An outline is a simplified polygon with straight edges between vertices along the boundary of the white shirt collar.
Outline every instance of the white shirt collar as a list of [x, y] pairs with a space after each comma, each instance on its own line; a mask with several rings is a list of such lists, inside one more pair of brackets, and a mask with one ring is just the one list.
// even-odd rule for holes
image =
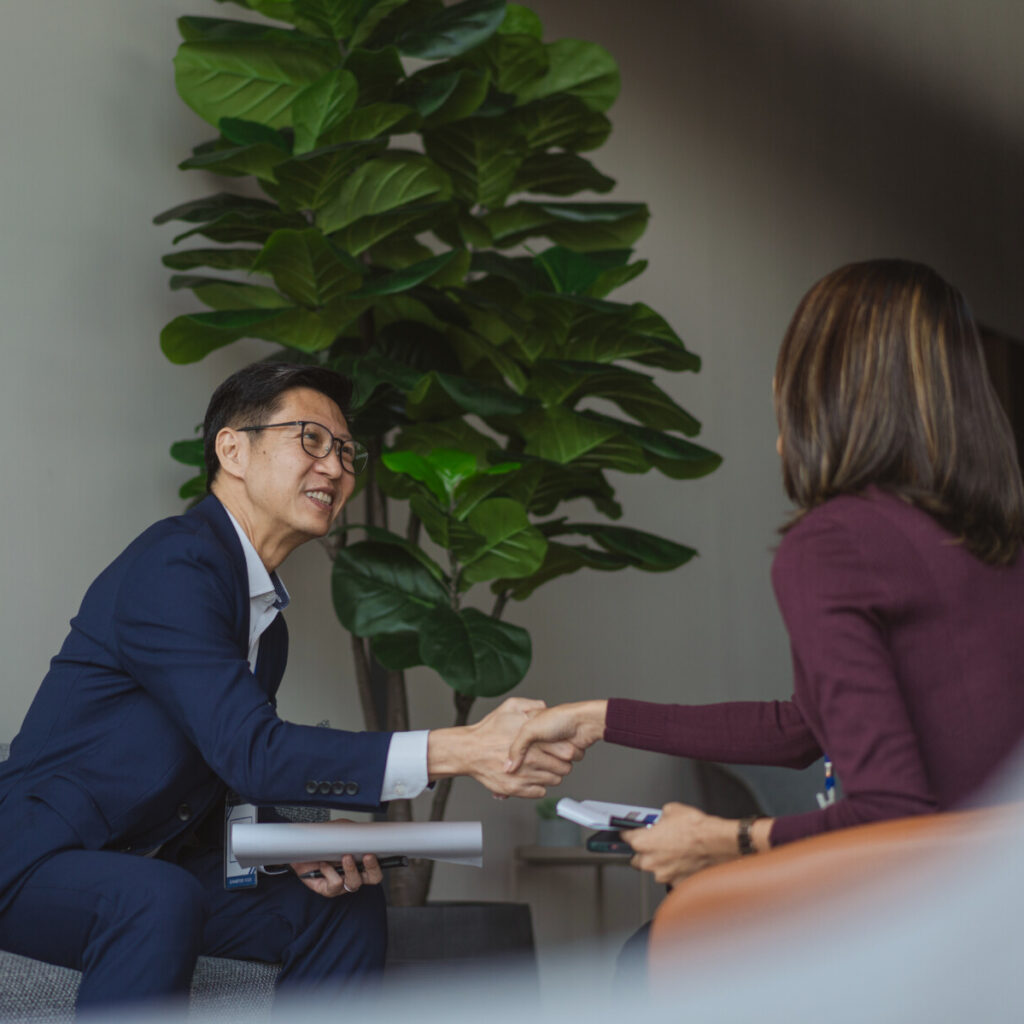
[[239, 538], [245, 556], [250, 599], [259, 598], [273, 598], [272, 603], [281, 610], [289, 604], [290, 597], [286, 588], [276, 573], [269, 573], [247, 535], [230, 511], [225, 507], [226, 512]]

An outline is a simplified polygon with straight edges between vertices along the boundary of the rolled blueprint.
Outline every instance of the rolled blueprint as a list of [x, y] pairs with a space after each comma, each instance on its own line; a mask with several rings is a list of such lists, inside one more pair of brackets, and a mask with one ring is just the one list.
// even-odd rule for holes
[[345, 853], [359, 857], [364, 854], [389, 855], [404, 855], [478, 867], [482, 866], [482, 824], [478, 822], [383, 822], [353, 823], [340, 821], [324, 823], [290, 823], [236, 824], [232, 826], [231, 837], [232, 852], [241, 866], [317, 861], [338, 862]]

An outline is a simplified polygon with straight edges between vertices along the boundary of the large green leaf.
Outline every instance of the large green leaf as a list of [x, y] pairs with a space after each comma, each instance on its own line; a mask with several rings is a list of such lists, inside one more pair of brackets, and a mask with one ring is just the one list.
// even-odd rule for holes
[[467, 55], [467, 59], [486, 71], [490, 79], [500, 91], [507, 94], [520, 95], [526, 87], [542, 77], [548, 69], [549, 63], [547, 51], [539, 39], [527, 34], [511, 34], [503, 31], [492, 36], [483, 44]]
[[428, 554], [415, 544], [403, 537], [384, 528], [365, 524], [358, 523], [344, 525], [334, 532], [340, 534], [347, 534], [354, 530], [364, 531], [368, 540], [378, 543], [391, 545], [404, 551], [418, 562], [442, 585], [446, 585], [446, 579], [444, 571]]
[[464, 521], [475, 508], [509, 483], [510, 475], [522, 467], [520, 462], [506, 462], [500, 464], [461, 482], [456, 491], [457, 503], [452, 512], [457, 520]]
[[540, 526], [544, 533], [549, 537], [573, 534], [588, 536], [608, 552], [630, 558], [636, 567], [648, 571], [666, 571], [677, 568], [692, 558], [697, 553], [694, 549], [646, 532], [616, 525], [560, 522]]
[[297, 308], [228, 310], [179, 316], [166, 325], [160, 336], [162, 351], [172, 363], [187, 363], [197, 361], [214, 350], [242, 338], [256, 338], [274, 342], [308, 353], [319, 351], [329, 346], [340, 331], [366, 308], [367, 300], [351, 300], [343, 297], [332, 303], [320, 314]]
[[277, 146], [265, 143], [238, 145], [220, 139], [198, 146], [193, 152], [193, 156], [177, 164], [180, 170], [195, 169], [228, 176], [240, 176], [253, 175], [259, 179], [272, 182], [276, 180], [274, 170], [276, 166], [289, 159], [290, 154]]
[[540, 586], [554, 579], [577, 571], [583, 568], [592, 568], [603, 571], [613, 571], [631, 566], [636, 563], [632, 558], [583, 546], [567, 545], [552, 541], [548, 545], [544, 561], [539, 570], [527, 577], [516, 580], [499, 579], [494, 582], [491, 589], [498, 593], [506, 589], [510, 597], [520, 601], [525, 600]]
[[453, 67], [449, 64], [439, 64], [426, 68], [412, 76], [395, 91], [393, 99], [414, 108], [422, 117], [426, 126], [433, 127], [468, 117], [479, 109], [487, 97], [489, 85], [487, 75], [468, 67]]
[[406, 76], [397, 49], [391, 45], [377, 50], [367, 50], [357, 46], [350, 49], [344, 59], [343, 67], [354, 75], [358, 83], [360, 105], [365, 106], [389, 99], [396, 84]]
[[585, 397], [603, 398], [616, 403], [622, 410], [645, 426], [658, 430], [680, 431], [689, 435], [696, 435], [700, 429], [699, 421], [683, 409], [655, 384], [650, 376], [620, 366], [574, 361], [543, 361], [535, 365], [531, 386], [540, 389], [546, 385], [554, 390], [545, 397], [548, 402], [564, 402], [572, 406]]
[[608, 250], [603, 252], [579, 253], [557, 245], [537, 255], [533, 261], [535, 271], [540, 270], [556, 293], [587, 294], [607, 271], [625, 265], [632, 253], [631, 249]]
[[411, 451], [395, 451], [382, 453], [381, 460], [386, 467], [393, 472], [407, 475], [425, 485], [441, 503], [446, 504], [449, 498], [445, 484], [437, 469], [432, 464], [428, 457]]
[[468, 515], [466, 522], [472, 530], [484, 538], [484, 543], [471, 548], [455, 550], [463, 562], [462, 581], [465, 585], [497, 578], [521, 578], [536, 572], [543, 562], [547, 544], [545, 537], [536, 527], [532, 526], [522, 505], [515, 500], [497, 497], [488, 499], [478, 504]]
[[615, 185], [615, 180], [599, 172], [591, 162], [575, 153], [567, 152], [535, 154], [527, 158], [517, 169], [511, 191], [517, 192], [521, 191], [551, 195], [572, 195], [585, 190], [603, 193], [610, 191]]
[[274, 170], [276, 184], [264, 184], [264, 190], [276, 200], [285, 211], [317, 210], [336, 198], [342, 184], [355, 167], [384, 151], [387, 140], [340, 143], [322, 148], [275, 165]]
[[671, 479], [692, 479], [706, 475], [721, 465], [722, 457], [716, 453], [687, 440], [631, 423], [627, 423], [593, 411], [586, 411], [581, 414], [584, 418], [618, 430], [623, 437], [631, 440], [643, 448], [649, 463]]
[[561, 39], [546, 45], [549, 65], [547, 73], [524, 87], [519, 98], [524, 102], [562, 93], [568, 93], [578, 97], [592, 110], [603, 112], [613, 104], [618, 95], [621, 84], [617, 63], [608, 51], [598, 44], [576, 39]]
[[482, 538], [463, 522], [452, 517], [424, 492], [412, 494], [409, 499], [410, 509], [421, 521], [430, 538], [443, 549], [451, 549], [456, 547], [467, 548], [482, 543]]
[[501, 205], [512, 189], [517, 170], [525, 151], [523, 144], [515, 135], [510, 136], [505, 126], [490, 119], [475, 118], [458, 122], [424, 134], [424, 145], [427, 153], [436, 163], [450, 174], [455, 196], [472, 205], [479, 204], [489, 208]]
[[346, 118], [355, 105], [358, 95], [358, 85], [355, 77], [349, 70], [335, 69], [309, 86], [295, 97], [292, 107], [292, 119], [295, 130], [295, 154], [307, 153], [315, 149], [319, 139]]
[[420, 633], [420, 652], [424, 662], [436, 671], [456, 691], [474, 697], [497, 697], [511, 690], [525, 675], [531, 662], [532, 648], [529, 634], [522, 628], [496, 620], [472, 608], [456, 612], [448, 608], [437, 608], [427, 617]]
[[421, 21], [426, 17], [440, 12], [443, 6], [442, 0], [377, 0], [363, 14], [349, 42], [349, 46], [376, 49], [393, 41], [395, 36], [401, 33], [405, 27]]
[[254, 337], [254, 331], [261, 329], [267, 322], [280, 316], [280, 310], [256, 310], [230, 311], [200, 314], [190, 314], [177, 317], [164, 327], [160, 336], [160, 344], [165, 356], [173, 363], [182, 364], [198, 361], [214, 350], [247, 336]]
[[402, 391], [406, 391], [414, 387], [422, 373], [372, 351], [363, 356], [347, 355], [337, 356], [328, 363], [331, 367], [349, 378], [353, 386], [352, 407], [358, 413], [381, 385], [388, 385]]
[[505, 16], [505, 0], [463, 0], [448, 7], [408, 28], [397, 37], [396, 44], [404, 56], [432, 60], [440, 60], [458, 56], [483, 42], [497, 30]]
[[183, 100], [200, 116], [216, 127], [223, 117], [243, 117], [275, 128], [291, 124], [291, 104], [300, 93], [330, 71], [330, 64], [317, 48], [296, 46], [285, 47], [270, 41], [253, 40], [234, 42], [186, 42], [180, 46], [174, 60], [176, 86]]
[[395, 449], [415, 451], [425, 456], [436, 448], [451, 448], [475, 454], [479, 465], [485, 463], [490, 453], [499, 447], [496, 441], [474, 428], [462, 416], [444, 420], [409, 424], [403, 427], [394, 442]]
[[579, 251], [594, 251], [630, 247], [643, 233], [650, 214], [645, 204], [629, 203], [570, 203], [520, 202], [491, 212], [484, 219], [500, 248], [506, 248], [534, 237], [548, 237], [557, 244]]
[[446, 588], [418, 561], [407, 552], [393, 545], [374, 541], [365, 541], [341, 548], [335, 558], [332, 574], [332, 596], [336, 614], [346, 629], [358, 636], [373, 636], [421, 630], [435, 608], [447, 606], [449, 598]]
[[482, 385], [476, 379], [437, 372], [431, 372], [423, 377], [407, 396], [406, 409], [411, 419], [444, 419], [460, 412], [476, 414], [484, 418], [519, 415], [535, 407], [536, 403], [532, 399], [524, 398], [505, 388]]
[[363, 285], [358, 294], [368, 296], [388, 295], [406, 291], [433, 277], [445, 268], [457, 254], [455, 250], [450, 251], [433, 256], [420, 262], [372, 279]]
[[435, 199], [447, 198], [451, 189], [447, 176], [428, 158], [412, 152], [390, 151], [359, 166], [345, 181], [335, 199], [324, 206], [317, 214], [317, 226], [326, 233], [335, 232], [363, 218], [389, 213], [397, 209]]
[[505, 17], [499, 29], [500, 33], [512, 35], [528, 35], [540, 41], [543, 34], [543, 28], [539, 17], [529, 8], [519, 4], [509, 3], [507, 7]]
[[[317, 40], [299, 32], [264, 23], [195, 16], [183, 16], [177, 20], [179, 31], [184, 41], [200, 41], [243, 42], [257, 40], [270, 40], [286, 45], [301, 43], [307, 45], [317, 45]], [[252, 6], [243, 2], [239, 5], [247, 8]], [[291, 5], [281, 4], [282, 9]]]
[[298, 303], [310, 307], [320, 307], [359, 287], [361, 280], [357, 270], [341, 259], [318, 230], [308, 228], [302, 231], [286, 230], [275, 232], [266, 243], [253, 269], [272, 275], [277, 286]]
[[201, 467], [205, 465], [204, 450], [204, 443], [202, 439], [189, 439], [176, 442], [171, 445], [170, 452], [172, 458], [185, 465]]
[[303, 29], [316, 32], [335, 40], [348, 37], [352, 32], [359, 13], [364, 4], [355, 2], [344, 2], [340, 3], [336, 0], [291, 0], [296, 24]]
[[414, 667], [423, 663], [419, 651], [419, 633], [412, 631], [391, 634], [384, 634], [371, 638], [371, 646], [374, 658], [387, 669], [399, 671]]
[[172, 290], [191, 289], [199, 300], [212, 309], [219, 310], [262, 309], [280, 309], [289, 307], [291, 302], [274, 289], [263, 286], [198, 275], [173, 275], [168, 283]]
[[198, 249], [169, 253], [161, 258], [163, 264], [169, 268], [182, 271], [205, 267], [222, 270], [251, 270], [253, 264], [262, 250], [256, 248], [232, 249], [222, 248]]
[[611, 123], [605, 115], [590, 109], [579, 97], [563, 94], [528, 103], [508, 114], [509, 125], [522, 135], [531, 151], [544, 151], [555, 148], [576, 152], [595, 149], [603, 144], [611, 131]]
[[414, 131], [419, 125], [420, 117], [414, 109], [404, 104], [383, 101], [356, 108], [343, 122], [326, 135], [330, 140], [336, 142], [374, 140], [388, 134], [400, 134]]
[[570, 463], [612, 437], [618, 432], [615, 427], [588, 419], [564, 407], [555, 406], [523, 416], [522, 431], [527, 440], [525, 452], [561, 464]]
[[158, 225], [176, 220], [192, 223], [200, 223], [214, 220], [226, 212], [243, 212], [258, 216], [274, 217], [278, 212], [275, 204], [263, 200], [226, 193], [220, 193], [181, 203], [153, 217], [153, 223]]
[[410, 235], [429, 229], [436, 220], [439, 208], [446, 204], [427, 202], [399, 208], [385, 213], [363, 217], [333, 235], [331, 239], [350, 254], [357, 255], [387, 239], [399, 233]]

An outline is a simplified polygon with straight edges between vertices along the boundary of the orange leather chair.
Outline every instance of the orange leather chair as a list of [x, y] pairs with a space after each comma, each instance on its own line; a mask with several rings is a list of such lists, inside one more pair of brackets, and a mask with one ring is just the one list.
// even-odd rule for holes
[[653, 920], [650, 948], [651, 981], [671, 983], [684, 949], [690, 943], [704, 944], [710, 939], [727, 942], [730, 930], [742, 931], [785, 914], [804, 911], [835, 894], [836, 880], [840, 878], [845, 897], [861, 888], [866, 896], [874, 886], [896, 879], [901, 871], [920, 871], [921, 865], [990, 845], [1020, 821], [1021, 804], [929, 815], [879, 822], [823, 834], [704, 870], [675, 886], [659, 907]]

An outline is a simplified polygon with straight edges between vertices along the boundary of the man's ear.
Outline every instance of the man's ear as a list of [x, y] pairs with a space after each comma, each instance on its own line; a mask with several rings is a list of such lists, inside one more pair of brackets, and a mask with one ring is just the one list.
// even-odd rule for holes
[[248, 437], [243, 440], [242, 433], [226, 426], [219, 431], [215, 440], [215, 449], [222, 472], [238, 479], [244, 479], [247, 467], [249, 452]]

